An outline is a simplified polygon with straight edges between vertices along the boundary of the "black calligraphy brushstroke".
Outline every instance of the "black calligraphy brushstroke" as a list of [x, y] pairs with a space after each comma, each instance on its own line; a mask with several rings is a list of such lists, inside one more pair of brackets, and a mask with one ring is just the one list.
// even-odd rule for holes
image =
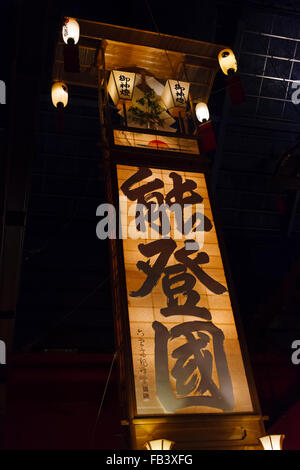
[[[211, 393], [211, 395], [219, 396], [219, 390], [218, 388], [212, 379], [212, 369], [213, 357], [209, 350], [203, 349], [206, 347], [210, 340], [209, 336], [198, 331], [197, 334], [200, 339], [196, 340], [191, 332], [187, 336], [186, 334], [187, 343], [174, 350], [171, 357], [177, 358], [177, 362], [170, 374], [176, 379], [176, 390], [179, 395], [185, 395], [184, 390], [189, 389], [189, 393], [197, 391], [201, 396], [207, 391]], [[193, 372], [198, 369], [201, 375], [201, 380], [199, 384], [197, 380], [188, 381], [191, 370]], [[189, 361], [190, 367], [186, 369], [186, 362], [191, 356], [193, 357]], [[199, 379], [196, 374], [194, 377]]]
[[[191, 205], [203, 202], [203, 197], [199, 194], [193, 190], [197, 188], [197, 184], [192, 180], [188, 179], [184, 182], [182, 182], [182, 176], [175, 172], [171, 172], [169, 176], [173, 181], [173, 189], [169, 191], [165, 198], [166, 204], [170, 207], [175, 204], [178, 204], [181, 208], [181, 214], [182, 220], [179, 222], [177, 219], [177, 229], [181, 231], [181, 233], [186, 234], [189, 227], [194, 227], [193, 232], [205, 230], [206, 232], [211, 230], [213, 226], [209, 218], [202, 214], [195, 212], [192, 216], [192, 222], [184, 222], [184, 210], [186, 205]], [[199, 218], [200, 215], [200, 223], [195, 228], [194, 226]], [[184, 193], [190, 193], [190, 195], [184, 197]]]
[[[139, 187], [132, 189], [134, 185], [139, 183], [148, 177], [152, 175], [152, 171], [148, 168], [142, 167], [138, 171], [122, 184], [121, 189], [131, 202], [137, 200], [137, 205], [144, 205], [147, 209], [147, 213], [145, 220], [150, 223], [151, 227], [161, 235], [166, 237], [170, 232], [170, 222], [166, 212], [167, 207], [164, 203], [164, 195], [154, 190], [164, 188], [164, 182], [157, 178]], [[136, 226], [138, 231], [145, 231], [144, 224], [142, 229], [138, 222]], [[160, 221], [159, 225], [154, 224], [155, 219]], [[156, 198], [156, 202], [151, 201]]]
[[171, 336], [167, 328], [159, 322], [155, 321], [152, 325], [155, 335], [155, 364], [156, 386], [157, 395], [159, 400], [166, 412], [173, 412], [180, 408], [180, 404], [174, 395], [170, 383], [169, 375], [168, 352], [168, 341], [171, 337]]
[[[163, 181], [157, 178], [139, 187], [132, 189], [133, 186], [141, 182], [152, 175], [152, 171], [148, 168], [142, 167], [122, 184], [121, 189], [126, 196], [132, 201], [137, 201], [137, 205], [144, 205], [147, 209], [147, 214], [145, 219], [157, 233], [163, 236], [167, 236], [171, 230], [169, 218], [166, 213], [167, 209], [175, 211], [177, 224], [177, 228], [182, 234], [186, 234], [191, 228], [193, 232], [200, 231], [210, 231], [213, 226], [209, 218], [203, 214], [195, 212], [192, 216], [191, 221], [184, 222], [184, 215], [185, 205], [190, 205], [202, 202], [203, 200], [202, 196], [194, 191], [197, 187], [196, 183], [189, 179], [182, 183], [182, 176], [174, 172], [169, 173], [170, 178], [173, 179], [173, 189], [169, 191], [165, 198], [160, 192], [154, 191], [157, 189], [162, 189], [164, 185]], [[136, 226], [138, 231], [145, 232], [145, 227], [144, 223], [140, 224], [137, 222]], [[178, 206], [181, 208], [180, 215], [174, 208]], [[153, 223], [155, 220], [159, 220], [159, 225]], [[184, 197], [184, 193], [190, 193], [189, 196]], [[195, 227], [194, 226], [199, 219], [200, 223]], [[155, 203], [152, 199], [156, 199]]]
[[[195, 212], [192, 216], [192, 227], [194, 226], [198, 219], [201, 222], [195, 227], [194, 227], [192, 231], [194, 232], [199, 231], [210, 232], [208, 231], [212, 230], [213, 225], [209, 218], [206, 216], [204, 214]], [[186, 230], [185, 234], [187, 232]]]
[[[151, 228], [161, 235], [166, 236], [170, 234], [171, 227], [170, 223], [170, 219], [167, 214], [168, 206], [164, 202], [164, 197], [161, 193], [157, 192], [153, 192], [145, 195], [145, 205], [148, 210], [146, 220], [150, 224]], [[156, 220], [160, 221], [159, 225], [154, 223]], [[152, 199], [157, 199], [154, 203]]]
[[161, 180], [157, 178], [152, 181], [134, 189], [131, 189], [134, 185], [139, 183], [148, 177], [152, 175], [152, 171], [148, 168], [143, 167], [138, 169], [138, 170], [135, 174], [131, 176], [121, 185], [121, 189], [128, 199], [132, 201], [137, 200], [139, 203], [144, 204], [146, 203], [145, 194], [150, 193], [159, 188], [163, 188], [164, 184]]
[[160, 253], [158, 257], [153, 266], [150, 265], [150, 259], [146, 262], [142, 261], [138, 261], [137, 268], [145, 273], [147, 277], [142, 286], [138, 291], [131, 292], [130, 295], [132, 297], [143, 297], [149, 294], [156, 285], [159, 280], [164, 269], [168, 263], [169, 259], [176, 247], [176, 243], [171, 239], [159, 239], [161, 240], [156, 240], [147, 244], [139, 244], [138, 248], [141, 253], [148, 258]]
[[[179, 395], [185, 395], [196, 391], [200, 393], [201, 395], [213, 388], [214, 393], [218, 394], [218, 390], [212, 379], [212, 373], [213, 357], [209, 350], [204, 349], [210, 341], [210, 337], [204, 333], [197, 332], [199, 339], [195, 339], [192, 333], [186, 334], [187, 342], [173, 351], [172, 357], [178, 359], [170, 374], [176, 379], [176, 390]], [[194, 373], [197, 369], [201, 372], [201, 381], [198, 375]]]
[[[164, 272], [165, 276], [163, 277], [162, 284], [163, 290], [168, 299], [167, 302], [167, 308], [162, 308], [160, 311], [163, 316], [168, 317], [174, 315], [187, 315], [194, 316], [210, 320], [211, 318], [211, 313], [205, 307], [196, 307], [200, 299], [200, 295], [192, 288], [196, 285], [196, 280], [193, 275], [186, 273], [186, 267], [182, 264], [177, 264], [172, 266], [165, 268]], [[186, 301], [184, 305], [178, 305], [178, 294], [182, 293], [186, 297]], [[171, 287], [175, 285], [175, 287]]]
[[[171, 172], [169, 175], [170, 178], [173, 179], [173, 189], [169, 191], [165, 199], [167, 204], [170, 206], [175, 203], [179, 204], [183, 207], [184, 205], [200, 203], [204, 200], [201, 195], [193, 191], [193, 190], [197, 188], [197, 184], [192, 180], [188, 179], [184, 182], [182, 182], [182, 176], [175, 172]], [[190, 194], [189, 196], [183, 197], [185, 192], [189, 192]]]

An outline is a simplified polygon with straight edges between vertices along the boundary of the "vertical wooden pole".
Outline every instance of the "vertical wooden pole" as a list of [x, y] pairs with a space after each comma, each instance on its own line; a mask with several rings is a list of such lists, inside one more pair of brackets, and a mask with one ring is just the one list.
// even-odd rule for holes
[[[109, 239], [110, 261], [110, 271], [111, 289], [113, 302], [115, 342], [118, 353], [119, 383], [120, 402], [121, 410], [121, 425], [124, 426], [124, 438], [129, 441], [129, 415], [133, 415], [133, 405], [129, 389], [133, 389], [133, 384], [129, 388], [128, 381], [128, 376], [129, 370], [128, 363], [129, 357], [128, 352], [128, 333], [124, 327], [124, 311], [127, 307], [127, 298], [123, 291], [126, 284], [125, 279], [125, 274], [120, 251], [120, 241], [116, 239]], [[103, 163], [105, 178], [107, 202], [118, 208], [118, 192], [116, 191], [115, 170], [115, 164], [111, 161], [110, 148], [107, 132], [109, 131], [107, 124], [108, 113], [104, 113], [105, 101], [105, 90], [101, 85], [101, 74], [98, 62], [98, 100], [99, 116], [101, 128], [101, 141], [100, 146], [102, 151]], [[102, 70], [105, 70], [105, 58], [104, 47], [101, 51], [102, 56], [101, 60], [102, 66]], [[105, 79], [104, 84], [105, 88]]]
[[194, 106], [190, 93], [189, 94], [189, 102], [191, 111], [191, 115], [193, 120], [193, 123], [194, 125], [196, 131], [198, 127], [198, 121], [195, 113]]

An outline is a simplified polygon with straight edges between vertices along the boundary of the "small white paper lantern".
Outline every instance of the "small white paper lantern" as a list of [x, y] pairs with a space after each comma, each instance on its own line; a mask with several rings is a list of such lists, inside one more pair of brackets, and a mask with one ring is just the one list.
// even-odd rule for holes
[[135, 78], [136, 74], [131, 72], [127, 72], [115, 70], [113, 70], [110, 75], [108, 86], [108, 91], [113, 101], [116, 106], [125, 102], [129, 103], [132, 99], [134, 88], [135, 82]]
[[58, 81], [59, 82], [54, 82], [52, 86], [51, 91], [52, 102], [55, 107], [66, 107], [66, 106], [68, 102], [68, 88], [66, 84], [64, 82]]
[[261, 442], [264, 449], [265, 450], [282, 450], [282, 446], [283, 440], [285, 436], [283, 435], [269, 435], [259, 438]]
[[183, 115], [185, 111], [188, 99], [190, 83], [186, 82], [179, 81], [173, 80], [167, 80], [161, 98], [164, 103], [166, 107], [173, 116], [178, 116], [181, 111]]
[[197, 118], [201, 123], [205, 122], [209, 120], [209, 111], [206, 103], [202, 102], [198, 102], [195, 108], [195, 111]]
[[170, 450], [174, 445], [174, 443], [175, 442], [164, 439], [157, 439], [159, 440], [154, 440], [146, 442], [145, 445], [146, 450]]
[[222, 72], [226, 75], [230, 75], [234, 74], [237, 70], [237, 62], [234, 54], [232, 50], [230, 49], [222, 49], [218, 55], [218, 59]]
[[67, 18], [62, 28], [62, 33], [63, 39], [66, 44], [72, 43], [77, 44], [79, 40], [80, 33], [80, 29], [79, 24], [74, 18]]

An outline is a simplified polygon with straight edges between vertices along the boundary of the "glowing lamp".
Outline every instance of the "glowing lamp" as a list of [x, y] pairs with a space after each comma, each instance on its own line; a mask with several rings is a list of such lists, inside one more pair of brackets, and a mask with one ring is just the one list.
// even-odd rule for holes
[[269, 435], [259, 438], [261, 442], [264, 449], [265, 450], [282, 450], [282, 446], [283, 440], [285, 436], [283, 435]]
[[58, 81], [59, 82], [54, 82], [51, 89], [52, 102], [55, 107], [66, 107], [66, 106], [68, 102], [68, 88], [66, 84], [64, 82]]
[[115, 105], [118, 106], [118, 105], [131, 102], [133, 94], [135, 82], [135, 73], [121, 71], [113, 70], [110, 75], [108, 86], [108, 91]]
[[159, 440], [154, 440], [146, 442], [145, 445], [144, 444], [146, 450], [170, 450], [174, 445], [174, 443], [175, 442], [164, 439], [157, 439]]
[[4, 81], [2, 80], [0, 80], [0, 104], [6, 104], [6, 86]]
[[80, 28], [78, 22], [73, 18], [67, 18], [62, 28], [62, 33], [63, 39], [66, 44], [77, 44], [79, 40], [80, 32]]
[[218, 56], [219, 65], [220, 65], [222, 72], [226, 75], [233, 75], [237, 70], [237, 62], [234, 54], [232, 50], [230, 49], [224, 49], [222, 50], [221, 50]]
[[180, 113], [185, 113], [187, 103], [188, 99], [189, 89], [190, 84], [187, 82], [178, 81], [174, 80], [167, 80], [161, 98], [165, 105], [167, 109], [168, 109], [172, 116], [179, 116]]
[[202, 102], [198, 102], [195, 108], [195, 111], [197, 118], [201, 123], [206, 122], [209, 120], [209, 111], [206, 103]]

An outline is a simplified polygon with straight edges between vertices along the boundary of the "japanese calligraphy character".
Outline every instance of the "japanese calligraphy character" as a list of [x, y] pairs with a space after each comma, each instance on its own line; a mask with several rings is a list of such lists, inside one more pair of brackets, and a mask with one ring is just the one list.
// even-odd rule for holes
[[119, 78], [120, 82], [125, 82], [120, 84], [120, 95], [127, 96], [131, 95], [129, 90], [130, 86], [128, 82], [130, 81], [130, 78], [123, 75], [120, 75]]
[[[129, 293], [133, 297], [143, 297], [149, 294], [156, 285], [165, 269], [169, 260], [177, 245], [175, 241], [171, 239], [161, 239], [145, 244], [139, 244], [138, 247], [140, 252], [145, 256], [149, 258], [160, 253], [152, 267], [149, 260], [146, 262], [142, 261], [138, 261], [137, 268], [145, 273], [147, 277], [139, 290]], [[198, 253], [194, 259], [189, 257], [190, 253], [194, 253], [198, 250], [187, 250], [186, 245], [189, 241], [185, 241], [185, 247], [176, 251], [175, 256], [176, 260], [180, 262], [182, 266], [178, 265], [174, 269], [179, 271], [185, 272], [184, 267], [188, 267], [200, 281], [203, 284], [214, 293], [219, 295], [227, 291], [226, 287], [216, 281], [207, 274], [203, 270], [199, 265], [209, 263], [209, 256], [204, 252]], [[187, 288], [182, 290], [185, 295], [195, 285], [190, 276], [185, 274], [182, 279], [185, 279], [185, 284]], [[198, 301], [196, 298], [198, 294], [190, 292], [186, 305], [195, 306]], [[172, 294], [168, 291], [169, 287], [169, 280], [165, 278], [163, 287], [167, 296], [169, 292], [169, 300], [174, 308], [175, 304], [172, 300]], [[171, 274], [170, 270], [166, 273]]]
[[[173, 315], [190, 315], [203, 318], [209, 320], [211, 319], [211, 313], [207, 309], [196, 306], [200, 299], [200, 295], [192, 288], [196, 285], [196, 280], [193, 275], [186, 273], [186, 267], [182, 264], [178, 264], [165, 268], [164, 273], [165, 275], [162, 281], [163, 290], [168, 299], [167, 304], [168, 304], [167, 308], [161, 308], [160, 313], [166, 317]], [[178, 294], [183, 293], [186, 297], [186, 301], [184, 305], [178, 305]]]
[[[140, 212], [140, 216], [136, 218], [136, 226], [139, 231], [146, 232], [146, 221], [160, 235], [167, 236], [170, 232], [170, 218], [167, 211], [174, 212], [178, 231], [183, 234], [187, 234], [191, 229], [193, 232], [200, 231], [210, 231], [212, 228], [212, 224], [208, 217], [200, 212], [194, 211], [190, 220], [186, 221], [184, 216], [186, 207], [203, 202], [202, 196], [194, 191], [197, 187], [196, 183], [188, 178], [184, 183], [180, 174], [172, 171], [169, 176], [173, 181], [173, 187], [164, 198], [163, 194], [156, 190], [164, 188], [164, 184], [162, 180], [157, 178], [138, 187], [134, 187], [153, 174], [149, 168], [139, 168], [137, 172], [129, 178], [122, 184], [121, 189], [126, 197], [132, 201], [137, 201], [136, 212]], [[143, 212], [142, 207], [146, 207], [146, 215], [142, 217]], [[194, 227], [198, 219], [201, 223]], [[158, 224], [154, 224], [156, 220], [160, 220]]]

